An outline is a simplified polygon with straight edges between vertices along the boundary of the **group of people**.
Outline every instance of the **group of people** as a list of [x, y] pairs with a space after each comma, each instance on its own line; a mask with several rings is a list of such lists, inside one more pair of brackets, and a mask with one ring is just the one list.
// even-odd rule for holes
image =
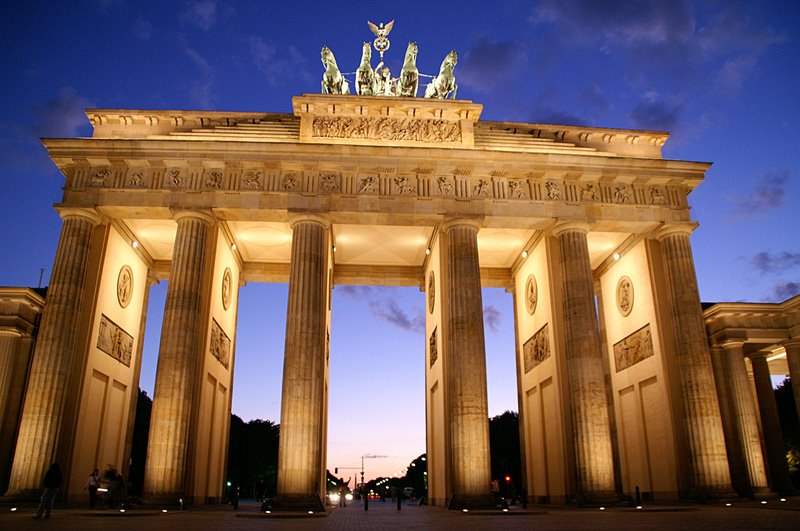
[[[113, 465], [109, 465], [101, 478], [98, 468], [94, 469], [88, 478], [84, 488], [89, 493], [89, 505], [91, 509], [97, 508], [99, 499], [98, 491], [102, 490], [105, 494], [105, 500], [109, 508], [115, 508], [122, 502], [124, 508], [124, 500], [127, 495], [127, 490], [123, 476], [119, 474]], [[63, 478], [59, 464], [54, 462], [46, 472], [43, 481], [44, 490], [41, 497], [34, 519], [49, 519], [55, 498], [60, 488]]]

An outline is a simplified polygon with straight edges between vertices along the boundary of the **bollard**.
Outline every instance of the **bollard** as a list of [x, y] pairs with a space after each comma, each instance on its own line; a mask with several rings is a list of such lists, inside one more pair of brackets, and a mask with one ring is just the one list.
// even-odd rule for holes
[[366, 494], [364, 496], [364, 510], [367, 511], [368, 511], [369, 500], [369, 496], [370, 495]]
[[636, 507], [637, 507], [641, 506], [640, 487], [637, 485], [635, 489], [635, 503]]

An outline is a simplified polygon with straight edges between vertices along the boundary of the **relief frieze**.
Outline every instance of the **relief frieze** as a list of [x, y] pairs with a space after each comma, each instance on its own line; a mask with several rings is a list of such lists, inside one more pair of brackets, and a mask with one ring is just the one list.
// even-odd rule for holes
[[524, 363], [524, 368], [526, 374], [545, 360], [550, 357], [549, 337], [548, 330], [548, 324], [545, 324], [529, 339], [525, 343], [523, 347]]
[[101, 314], [97, 343], [97, 348], [126, 366], [130, 367], [133, 344], [133, 337], [124, 330], [105, 315]]
[[429, 339], [429, 366], [432, 367], [438, 358], [437, 335], [437, 328], [434, 329]]
[[231, 341], [216, 320], [212, 318], [212, 325], [210, 347], [210, 352], [214, 358], [215, 358], [227, 369], [229, 365]]
[[651, 330], [649, 324], [646, 325], [617, 343], [613, 347], [616, 371], [618, 373], [654, 355]]
[[439, 143], [448, 142], [461, 142], [462, 138], [459, 123], [442, 120], [429, 120], [406, 118], [331, 116], [316, 116], [312, 124], [312, 136], [319, 138], [374, 139], [378, 140], [409, 141]]

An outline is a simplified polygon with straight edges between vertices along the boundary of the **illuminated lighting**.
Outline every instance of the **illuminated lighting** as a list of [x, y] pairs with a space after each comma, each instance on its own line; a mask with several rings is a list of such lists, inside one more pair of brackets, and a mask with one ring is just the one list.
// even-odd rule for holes
[[234, 251], [237, 249], [237, 245], [236, 243], [232, 243], [231, 246], [231, 250]]
[[641, 510], [642, 508], [642, 506], [638, 505], [640, 506], [636, 506], [636, 508], [637, 510]]
[[309, 516], [310, 515], [313, 515], [314, 513], [314, 511], [308, 511]]
[[120, 513], [125, 513], [125, 509], [120, 509]]
[[97, 490], [97, 492], [101, 493], [105, 493], [109, 491], [108, 490], [107, 488], [99, 487]]
[[162, 513], [166, 513], [169, 511], [166, 509], [162, 509], [161, 513], [162, 511]]
[[135, 240], [134, 239], [131, 244], [134, 249], [138, 248], [139, 244], [139, 242]]
[[17, 510], [17, 508], [16, 507], [12, 507], [10, 510], [12, 511], [10, 512], [16, 512]]
[[769, 362], [774, 360], [781, 359], [786, 357], [786, 353], [784, 351], [783, 353], [777, 354], [766, 358], [766, 361]]
[[733, 505], [730, 503], [726, 503], [726, 505], [725, 503], [726, 507], [730, 507]]
[[617, 252], [613, 253], [612, 257], [614, 261], [619, 261], [621, 257], [622, 256], [618, 253]]
[[429, 249], [428, 247], [425, 252], [426, 255], [430, 255], [431, 251], [430, 247]]
[[762, 500], [761, 503], [762, 505], [766, 505], [767, 503], [767, 501], [766, 500]]
[[523, 258], [527, 258], [528, 254], [527, 251], [523, 250], [521, 254], [521, 255]]
[[599, 509], [602, 511], [606, 510], [605, 509], [605, 507], [601, 506]]
[[271, 514], [271, 511], [270, 510], [266, 510], [265, 513], [266, 514]]
[[421, 459], [422, 461], [426, 461], [426, 457], [422, 457]]
[[345, 496], [345, 500], [348, 501], [352, 501], [353, 499], [353, 495], [351, 493], [347, 493]]
[[337, 504], [340, 500], [340, 495], [335, 493], [329, 495], [329, 499], [330, 499], [332, 503]]
[[468, 509], [462, 509], [462, 512], [467, 513], [469, 512]]
[[506, 508], [502, 509], [503, 512], [508, 512], [510, 511]]
[[780, 498], [781, 503], [782, 502], [786, 502], [786, 498]]

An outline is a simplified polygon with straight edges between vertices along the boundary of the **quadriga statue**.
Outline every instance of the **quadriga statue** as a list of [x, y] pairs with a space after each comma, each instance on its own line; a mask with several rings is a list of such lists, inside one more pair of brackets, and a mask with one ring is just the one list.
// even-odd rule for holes
[[430, 98], [445, 99], [449, 97], [456, 99], [457, 85], [455, 82], [454, 69], [457, 63], [458, 56], [456, 51], [452, 50], [444, 59], [441, 65], [439, 73], [426, 87], [424, 98]]
[[332, 52], [327, 46], [323, 46], [321, 52], [321, 58], [323, 65], [326, 69], [323, 76], [321, 84], [322, 87], [321, 92], [324, 94], [350, 94], [349, 85], [347, 81], [339, 70], [334, 56]]
[[369, 42], [363, 42], [361, 62], [359, 67], [356, 72], [356, 93], [360, 95], [370, 96], [375, 95], [376, 87], [376, 76], [371, 66], [371, 46]]

